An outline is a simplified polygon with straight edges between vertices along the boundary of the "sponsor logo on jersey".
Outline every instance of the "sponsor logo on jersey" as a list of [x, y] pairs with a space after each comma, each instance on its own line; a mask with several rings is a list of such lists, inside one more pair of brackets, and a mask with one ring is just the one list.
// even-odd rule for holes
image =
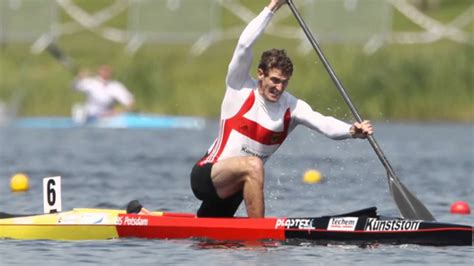
[[258, 157], [264, 161], [266, 161], [267, 158], [268, 160], [269, 155], [264, 155], [255, 151], [251, 150], [252, 149], [245, 145], [242, 145], [241, 150], [243, 152], [252, 156]]
[[283, 219], [285, 218], [280, 218], [276, 220], [275, 228], [284, 227], [287, 229], [316, 229], [313, 225], [313, 223], [314, 219], [302, 218], [291, 218]]
[[368, 231], [411, 231], [418, 230], [420, 223], [420, 221], [398, 220], [380, 220], [373, 218], [369, 218], [366, 223], [365, 230]]
[[280, 141], [283, 136], [283, 133], [281, 132], [276, 132], [272, 133], [271, 139], [271, 143], [273, 144], [277, 144], [281, 142], [282, 141]]
[[332, 218], [329, 220], [328, 227], [327, 229], [333, 231], [354, 231], [357, 224], [358, 218], [356, 217], [343, 217], [339, 218]]

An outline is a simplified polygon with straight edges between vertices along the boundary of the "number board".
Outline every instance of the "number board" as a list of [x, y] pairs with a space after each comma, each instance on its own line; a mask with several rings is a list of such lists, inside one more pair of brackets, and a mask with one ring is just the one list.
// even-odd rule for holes
[[54, 177], [47, 177], [43, 179], [43, 192], [44, 198], [43, 202], [44, 208], [44, 213], [52, 213], [61, 212], [62, 205], [61, 202], [61, 176], [56, 176]]

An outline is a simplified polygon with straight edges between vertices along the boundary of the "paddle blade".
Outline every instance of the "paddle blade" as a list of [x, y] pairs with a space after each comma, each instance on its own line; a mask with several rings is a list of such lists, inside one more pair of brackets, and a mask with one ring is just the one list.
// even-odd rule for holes
[[62, 65], [73, 74], [76, 74], [77, 71], [73, 62], [55, 43], [49, 43], [51, 44], [46, 47], [47, 52]]
[[388, 173], [389, 184], [390, 190], [397, 206], [403, 218], [416, 220], [435, 221], [435, 219], [428, 209], [422, 204], [420, 200], [413, 195], [401, 182], [398, 182], [398, 179], [392, 177]]

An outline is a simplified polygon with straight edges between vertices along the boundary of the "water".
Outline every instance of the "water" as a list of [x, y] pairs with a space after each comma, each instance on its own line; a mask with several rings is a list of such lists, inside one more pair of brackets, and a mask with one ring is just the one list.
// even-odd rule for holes
[[[193, 212], [200, 206], [189, 188], [189, 174], [191, 166], [205, 151], [215, 137], [218, 125], [213, 121], [206, 130], [200, 131], [178, 130], [116, 130], [98, 129], [54, 130], [0, 129], [0, 211], [15, 213], [42, 213], [42, 177], [62, 175], [62, 197], [63, 211], [78, 207], [123, 208], [129, 200], [138, 199], [149, 209], [188, 212]], [[412, 245], [391, 246], [387, 245], [364, 247], [345, 245], [322, 246], [306, 243], [291, 245], [275, 243], [269, 246], [248, 245], [239, 247], [209, 246], [196, 240], [156, 240], [120, 239], [118, 240], [69, 242], [0, 240], [0, 265], [29, 264], [63, 265], [68, 264], [122, 265], [151, 264], [202, 264], [219, 265], [227, 263], [238, 265], [269, 265], [304, 264], [308, 265], [359, 264], [383, 265], [388, 264], [471, 264], [474, 259], [473, 247], [427, 247]], [[389, 192], [385, 171], [368, 143], [362, 140], [333, 141], [303, 128], [298, 128], [266, 165], [266, 215], [271, 216], [314, 216], [341, 213], [376, 205], [381, 215], [399, 215]], [[375, 136], [402, 181], [430, 210], [439, 221], [474, 225], [473, 215], [463, 216], [449, 214], [449, 207], [455, 200], [464, 200], [474, 206], [474, 124], [381, 124], [377, 123]], [[8, 180], [16, 172], [26, 172], [30, 177], [30, 190], [25, 193], [10, 193]], [[318, 169], [325, 175], [324, 182], [312, 185], [301, 183], [301, 177], [306, 169]], [[238, 215], [245, 215], [244, 208], [239, 208]]]

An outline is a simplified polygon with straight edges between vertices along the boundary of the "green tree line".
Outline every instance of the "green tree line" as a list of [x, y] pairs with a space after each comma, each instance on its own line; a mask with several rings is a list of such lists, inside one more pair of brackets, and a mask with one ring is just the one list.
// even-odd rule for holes
[[[364, 117], [374, 120], [474, 121], [473, 74], [473, 62], [474, 48], [472, 44], [460, 44], [446, 39], [432, 44], [403, 45], [387, 44], [371, 55], [364, 54], [361, 45], [322, 44], [322, 48], [355, 104]], [[122, 82], [134, 93], [138, 112], [217, 117], [224, 92], [226, 69], [237, 39], [216, 42], [200, 56], [190, 55], [190, 45], [146, 44], [133, 55], [126, 54], [123, 45], [104, 40], [91, 33], [85, 31], [61, 37], [58, 41], [59, 46], [70, 56], [78, 67], [94, 69], [101, 64], [110, 64], [114, 69], [114, 77]], [[31, 54], [29, 44], [4, 44], [0, 49], [0, 100], [15, 106], [19, 115], [28, 116], [51, 115], [69, 115], [72, 104], [83, 100], [83, 95], [72, 90], [70, 86], [74, 76], [45, 52], [38, 55]], [[284, 48], [293, 59], [296, 70], [287, 89], [294, 95], [305, 100], [321, 113], [349, 119], [350, 113], [319, 60], [313, 51], [303, 55], [298, 51], [299, 41], [280, 38], [265, 35], [254, 48], [256, 61], [262, 51], [273, 47]], [[427, 13], [438, 19], [448, 21], [468, 6], [470, 1], [457, 0], [457, 4], [441, 1]], [[395, 15], [394, 27], [403, 30], [417, 28], [399, 15]], [[89, 9], [102, 8], [96, 1], [75, 1], [85, 6], [92, 5]], [[261, 5], [245, 0], [254, 12], [258, 12]], [[236, 23], [237, 19], [227, 18], [224, 22], [230, 25]], [[112, 24], [122, 25], [124, 18], [118, 17]], [[470, 24], [465, 30], [471, 33], [471, 43], [474, 25]], [[288, 24], [297, 25], [289, 17]], [[255, 65], [251, 71], [256, 72]]]

